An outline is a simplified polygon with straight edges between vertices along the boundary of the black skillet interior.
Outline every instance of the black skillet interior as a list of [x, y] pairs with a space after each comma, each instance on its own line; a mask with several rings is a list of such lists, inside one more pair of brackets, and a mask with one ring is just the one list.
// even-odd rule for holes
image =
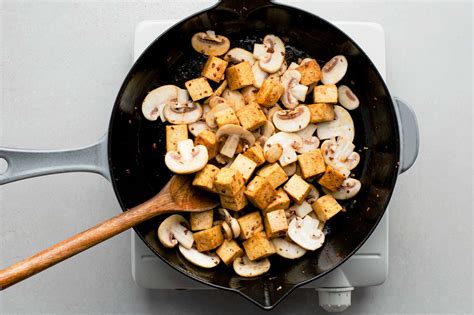
[[[124, 210], [148, 199], [159, 191], [171, 176], [164, 163], [165, 143], [164, 125], [160, 122], [149, 122], [141, 116], [141, 104], [147, 92], [161, 85], [174, 84], [184, 88], [184, 81], [198, 77], [205, 58], [194, 51], [189, 42], [194, 33], [211, 29], [230, 38], [232, 47], [239, 46], [251, 51], [254, 40], [261, 41], [266, 34], [277, 34], [287, 43], [287, 62], [295, 61], [298, 57], [313, 56], [322, 64], [335, 55], [342, 54], [347, 57], [349, 64], [348, 72], [341, 83], [349, 85], [358, 96], [361, 102], [360, 108], [351, 112], [356, 128], [355, 144], [361, 155], [361, 162], [354, 172], [357, 178], [361, 178], [362, 189], [355, 199], [344, 203], [346, 210], [329, 221], [326, 226], [326, 241], [321, 249], [307, 254], [299, 260], [292, 261], [271, 257], [272, 266], [270, 271], [261, 277], [246, 279], [238, 276], [222, 264], [214, 269], [208, 270], [197, 267], [189, 263], [174, 249], [166, 249], [158, 242], [156, 230], [163, 217], [150, 220], [134, 229], [151, 250], [173, 267], [192, 278], [217, 287], [235, 290], [263, 308], [271, 309], [297, 286], [317, 278], [334, 269], [356, 251], [371, 233], [382, 216], [388, 203], [398, 174], [399, 136], [393, 104], [387, 89], [375, 67], [368, 58], [350, 38], [334, 26], [312, 14], [286, 6], [270, 4], [263, 0], [247, 2], [247, 10], [228, 10], [223, 7], [237, 3], [226, 0], [220, 7], [197, 14], [176, 25], [153, 42], [134, 65], [124, 82], [117, 97], [109, 131], [109, 158], [115, 191]], [[261, 7], [253, 10], [252, 5]]]

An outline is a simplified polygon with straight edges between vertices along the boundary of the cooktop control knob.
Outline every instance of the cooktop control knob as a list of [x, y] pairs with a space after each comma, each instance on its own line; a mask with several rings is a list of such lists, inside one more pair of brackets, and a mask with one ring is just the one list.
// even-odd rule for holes
[[320, 288], [316, 289], [318, 292], [319, 300], [319, 304], [325, 311], [330, 312], [340, 312], [344, 311], [351, 306], [351, 291], [355, 288], [351, 287], [345, 287], [341, 288]]

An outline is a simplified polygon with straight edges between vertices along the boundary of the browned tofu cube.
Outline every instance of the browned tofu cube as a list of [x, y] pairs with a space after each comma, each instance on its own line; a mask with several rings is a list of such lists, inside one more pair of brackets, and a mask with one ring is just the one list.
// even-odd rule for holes
[[185, 86], [187, 89], [193, 101], [197, 101], [212, 95], [213, 91], [206, 78], [202, 77], [194, 79], [185, 82]]
[[215, 133], [209, 130], [204, 130], [199, 133], [195, 138], [194, 144], [197, 145], [203, 145], [207, 148], [209, 160], [213, 159], [217, 154], [219, 146], [218, 143], [217, 138]]
[[311, 190], [311, 186], [299, 176], [295, 174], [288, 181], [284, 186], [283, 188], [292, 199], [299, 204], [304, 200]]
[[216, 176], [214, 184], [216, 189], [219, 194], [227, 196], [235, 196], [244, 186], [245, 182], [240, 172], [236, 170], [229, 168], [223, 168], [219, 170]]
[[209, 56], [209, 57], [203, 68], [201, 75], [215, 82], [219, 82], [224, 78], [224, 74], [228, 64], [228, 62], [217, 57], [213, 56]]
[[250, 182], [247, 186], [245, 190], [245, 194], [251, 203], [258, 208], [263, 210], [267, 208], [270, 203], [274, 200], [276, 194], [276, 190], [272, 186], [268, 180], [260, 176], [255, 176]]
[[265, 159], [263, 149], [260, 145], [256, 144], [243, 153], [243, 155], [254, 161], [257, 165], [258, 166], [263, 165], [261, 164], [265, 163]]
[[222, 244], [224, 240], [223, 233], [222, 235], [221, 225], [216, 225], [208, 229], [197, 232], [193, 234], [197, 250], [200, 252], [208, 251], [216, 248]]
[[271, 211], [266, 213], [264, 221], [265, 225], [265, 229], [267, 237], [270, 238], [277, 237], [285, 235], [288, 228], [288, 223], [286, 218], [285, 211], [280, 209], [280, 210]]
[[310, 122], [313, 123], [318, 123], [323, 122], [330, 121], [335, 119], [334, 106], [330, 104], [322, 103], [317, 103], [315, 104], [306, 105], [310, 112]]
[[208, 229], [212, 227], [213, 225], [213, 210], [207, 210], [209, 211], [197, 212], [191, 212], [190, 214], [190, 218], [191, 230], [194, 231], [198, 231]]
[[276, 193], [274, 201], [268, 205], [264, 212], [265, 213], [280, 209], [285, 209], [289, 208], [290, 204], [290, 200], [288, 196], [285, 191], [281, 188], [279, 188]]
[[332, 84], [326, 84], [328, 85], [323, 85], [315, 86], [313, 92], [313, 99], [314, 103], [337, 103], [338, 99], [338, 94], [336, 85]]
[[315, 59], [306, 59], [295, 69], [301, 73], [301, 77], [300, 84], [308, 86], [309, 85], [313, 83], [317, 83], [321, 78], [321, 69], [319, 65]]
[[239, 109], [236, 113], [241, 125], [246, 129], [251, 131], [256, 129], [262, 126], [268, 120], [258, 104], [254, 102], [252, 102], [246, 105]]
[[245, 61], [235, 65], [227, 68], [226, 73], [226, 79], [228, 83], [229, 90], [236, 90], [242, 88], [246, 86], [253, 85], [255, 82], [254, 76], [251, 67], [250, 62]]
[[288, 180], [288, 176], [287, 175], [281, 166], [277, 163], [271, 163], [273, 164], [268, 164], [261, 168], [257, 173], [257, 175], [262, 177], [268, 180], [272, 187], [276, 189], [279, 186]]
[[215, 119], [218, 126], [219, 127], [229, 124], [239, 125], [239, 120], [236, 115], [235, 111], [231, 108], [226, 108], [215, 113]]
[[177, 143], [180, 141], [188, 139], [188, 129], [186, 124], [181, 124], [177, 125], [167, 125], [166, 128], [166, 150], [167, 152], [172, 151], [177, 151]]
[[243, 251], [235, 240], [224, 240], [224, 241], [220, 247], [216, 250], [216, 253], [220, 258], [227, 266], [231, 266], [233, 262], [235, 259], [244, 255]]
[[230, 166], [231, 169], [234, 169], [239, 171], [242, 175], [245, 181], [247, 182], [250, 178], [255, 170], [257, 166], [257, 165], [254, 161], [247, 157], [241, 154], [239, 154], [235, 159]]
[[322, 177], [318, 180], [318, 183], [322, 186], [332, 191], [337, 191], [342, 185], [345, 179], [345, 177], [342, 173], [328, 165], [325, 172]]
[[261, 105], [266, 107], [270, 107], [276, 104], [282, 95], [284, 91], [284, 87], [282, 85], [279, 81], [271, 80], [272, 79], [267, 79], [263, 81], [263, 82], [261, 87], [258, 92], [256, 97], [257, 103]]
[[261, 216], [259, 212], [255, 210], [255, 212], [250, 213], [243, 216], [237, 219], [241, 229], [240, 239], [247, 239], [251, 237], [264, 229]]
[[309, 179], [319, 175], [325, 172], [326, 168], [323, 156], [320, 149], [317, 149], [312, 151], [304, 153], [298, 156], [298, 162], [302, 175], [303, 179]]
[[264, 232], [260, 232], [243, 242], [243, 246], [247, 256], [251, 261], [256, 260], [262, 259], [271, 255], [275, 253], [275, 249], [272, 243], [266, 236]]
[[192, 185], [207, 191], [216, 193], [216, 189], [214, 185], [215, 177], [219, 170], [219, 168], [213, 165], [209, 164], [207, 164], [203, 169], [196, 173], [196, 174], [192, 183]]
[[332, 195], [326, 195], [317, 199], [312, 205], [313, 210], [314, 210], [319, 221], [324, 222], [328, 220], [340, 211], [342, 210], [342, 207], [336, 200]]
[[234, 196], [230, 196], [220, 195], [220, 199], [221, 205], [224, 208], [229, 209], [227, 210], [239, 211], [246, 207], [248, 203], [248, 201], [244, 193], [245, 187], [244, 187]]

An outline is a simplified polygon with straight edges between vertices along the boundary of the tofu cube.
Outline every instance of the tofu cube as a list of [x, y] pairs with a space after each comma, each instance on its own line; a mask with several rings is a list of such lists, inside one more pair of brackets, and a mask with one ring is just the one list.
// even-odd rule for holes
[[219, 146], [216, 135], [215, 133], [209, 130], [202, 130], [195, 138], [194, 144], [197, 145], [203, 145], [207, 148], [209, 160], [213, 159], [217, 154], [218, 152]]
[[267, 208], [270, 203], [274, 200], [276, 194], [276, 190], [272, 186], [268, 180], [260, 176], [255, 176], [250, 182], [247, 186], [244, 193], [252, 204], [258, 208], [262, 210]]
[[228, 168], [223, 168], [219, 170], [216, 176], [214, 183], [216, 189], [219, 194], [232, 197], [237, 195], [237, 194], [244, 186], [245, 182], [240, 172], [234, 169]]
[[202, 77], [194, 79], [185, 82], [185, 86], [189, 93], [193, 101], [197, 101], [212, 95], [213, 91], [206, 78]]
[[266, 236], [264, 232], [259, 232], [247, 240], [243, 242], [243, 246], [247, 256], [251, 261], [256, 260], [262, 259], [271, 255], [276, 252], [274, 247], [272, 243]]
[[227, 266], [231, 266], [233, 262], [235, 259], [244, 255], [243, 251], [235, 240], [224, 240], [224, 241], [220, 247], [216, 250], [216, 253], [220, 258]]
[[318, 180], [318, 183], [322, 186], [332, 191], [337, 191], [342, 185], [342, 184], [346, 178], [345, 177], [342, 173], [328, 165], [325, 172], [322, 177]]
[[317, 149], [312, 151], [304, 153], [298, 156], [298, 162], [301, 172], [303, 179], [309, 179], [324, 173], [326, 170], [324, 159], [320, 149]]
[[329, 121], [334, 120], [335, 118], [334, 108], [333, 105], [324, 103], [317, 103], [315, 104], [311, 104], [307, 105], [308, 110], [309, 108], [310, 114], [310, 122], [313, 123], [317, 123]]
[[207, 164], [203, 169], [196, 173], [196, 174], [192, 183], [192, 185], [204, 190], [211, 192], [217, 192], [214, 183], [217, 172], [218, 174], [219, 168], [213, 165], [209, 164]]
[[269, 79], [265, 79], [257, 94], [256, 99], [257, 103], [265, 107], [270, 107], [276, 104], [282, 95], [284, 91], [284, 86], [278, 81]]
[[244, 187], [234, 196], [230, 196], [220, 195], [220, 198], [221, 206], [226, 209], [235, 211], [239, 211], [246, 207], [248, 203], [247, 197], [246, 197], [244, 193], [245, 187]]
[[264, 209], [264, 213], [270, 212], [276, 210], [289, 208], [290, 204], [290, 200], [286, 192], [281, 188], [279, 189], [278, 189], [273, 202], [269, 204], [265, 210]]
[[315, 86], [313, 92], [313, 99], [314, 103], [337, 103], [338, 99], [338, 94], [336, 85], [332, 84], [326, 84], [328, 85], [323, 85]]
[[177, 125], [167, 125], [166, 128], [166, 150], [167, 152], [172, 151], [177, 151], [177, 143], [180, 141], [188, 139], [188, 129], [186, 124], [181, 124]]
[[270, 183], [272, 187], [276, 189], [279, 186], [288, 180], [288, 176], [287, 175], [281, 166], [277, 163], [274, 163], [266, 165], [257, 172], [257, 175], [262, 177], [266, 179]]
[[216, 225], [208, 229], [197, 232], [193, 234], [197, 250], [201, 252], [209, 251], [218, 247], [223, 243], [224, 239], [222, 232], [221, 225]]
[[247, 182], [250, 178], [255, 170], [257, 166], [257, 165], [254, 161], [247, 157], [241, 154], [239, 154], [235, 159], [230, 166], [231, 169], [234, 169], [239, 171], [242, 175], [245, 181]]
[[237, 111], [237, 116], [240, 123], [244, 128], [251, 131], [256, 129], [262, 126], [268, 120], [259, 105], [255, 102], [250, 102], [249, 104], [244, 106]]
[[313, 210], [314, 210], [319, 221], [324, 222], [328, 220], [340, 211], [342, 210], [342, 207], [336, 200], [332, 195], [326, 195], [317, 199], [312, 205]]
[[236, 115], [235, 111], [231, 108], [226, 108], [215, 113], [215, 119], [218, 126], [219, 127], [230, 124], [239, 125], [239, 120]]
[[280, 209], [275, 211], [266, 212], [264, 221], [266, 234], [268, 238], [283, 236], [285, 235], [288, 228], [288, 223], [286, 218], [285, 211]]
[[304, 61], [306, 62], [302, 62], [301, 65], [296, 68], [297, 71], [299, 71], [301, 75], [300, 84], [305, 85], [307, 86], [311, 84], [316, 83], [321, 79], [321, 69], [319, 65], [315, 59], [308, 59]]
[[238, 222], [240, 226], [241, 230], [240, 238], [243, 239], [247, 239], [251, 237], [257, 233], [263, 231], [264, 227], [263, 226], [262, 219], [259, 212], [255, 210], [255, 212], [250, 213], [243, 216], [237, 219]]
[[311, 190], [311, 186], [299, 176], [295, 174], [288, 181], [284, 186], [283, 188], [292, 199], [299, 204], [304, 200]]
[[212, 227], [213, 225], [213, 210], [207, 210], [209, 211], [197, 212], [191, 212], [190, 214], [190, 218], [191, 230], [194, 231], [198, 231], [208, 229]]
[[252, 71], [250, 63], [245, 61], [226, 69], [226, 79], [228, 83], [229, 90], [236, 90], [242, 88], [246, 86], [252, 85], [256, 82]]
[[258, 166], [259, 166], [265, 163], [266, 160], [265, 159], [263, 149], [260, 145], [256, 144], [243, 153], [243, 155], [254, 161], [257, 165]]
[[227, 67], [228, 63], [228, 62], [217, 57], [214, 56], [210, 56], [205, 64], [201, 74], [204, 77], [215, 82], [220, 82], [224, 77], [225, 71]]

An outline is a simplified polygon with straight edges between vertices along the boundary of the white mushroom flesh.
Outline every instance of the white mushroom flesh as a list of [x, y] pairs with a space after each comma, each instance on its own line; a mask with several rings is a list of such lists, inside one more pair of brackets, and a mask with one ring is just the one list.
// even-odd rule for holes
[[198, 121], [188, 125], [188, 129], [191, 134], [196, 137], [198, 134], [205, 130], [211, 130], [209, 126], [207, 125], [205, 121]]
[[301, 79], [301, 73], [298, 71], [289, 69], [282, 75], [281, 82], [284, 88], [284, 92], [281, 97], [281, 101], [284, 106], [289, 109], [295, 108], [299, 104], [299, 100], [304, 101], [308, 87], [300, 84], [299, 83]]
[[228, 61], [229, 63], [236, 64], [246, 61], [253, 65], [256, 61], [253, 54], [250, 52], [244, 49], [240, 48], [234, 48], [230, 50], [229, 50], [225, 56], [224, 55], [224, 60]]
[[336, 199], [340, 200], [344, 200], [352, 198], [360, 191], [361, 187], [361, 183], [359, 180], [352, 178], [346, 178], [339, 189], [335, 192], [330, 191], [328, 190], [323, 187], [324, 192], [328, 194], [330, 194]]
[[298, 153], [304, 153], [316, 150], [319, 146], [320, 145], [320, 141], [314, 134], [316, 130], [317, 126], [314, 124], [309, 124], [307, 127], [297, 132], [298, 135], [302, 138], [303, 142], [303, 143], [302, 147], [297, 150]]
[[311, 188], [310, 192], [309, 193], [305, 199], [305, 201], [311, 204], [318, 199], [320, 195], [318, 190], [317, 189], [314, 185], [310, 184]]
[[177, 214], [175, 214], [166, 218], [160, 225], [158, 229], [158, 237], [161, 243], [166, 247], [171, 248], [175, 246], [179, 243], [186, 248], [191, 248], [194, 242], [193, 234], [190, 230], [188, 221], [182, 216]]
[[234, 91], [227, 89], [222, 93], [222, 97], [231, 105], [234, 110], [235, 112], [244, 106], [245, 106], [245, 101], [243, 95], [238, 91]]
[[308, 215], [303, 218], [297, 217], [293, 218], [289, 224], [288, 231], [288, 235], [291, 239], [295, 243], [307, 250], [315, 250], [321, 247], [324, 242], [325, 237], [323, 233], [318, 229], [319, 225], [319, 221]]
[[360, 155], [356, 152], [352, 152], [355, 146], [347, 139], [343, 137], [339, 137], [337, 141], [333, 139], [327, 140], [321, 145], [321, 149], [325, 163], [340, 171], [346, 178], [350, 175], [350, 171], [356, 167], [360, 161]]
[[312, 212], [313, 210], [311, 206], [308, 202], [304, 200], [301, 204], [296, 204], [294, 205], [295, 211], [295, 213], [298, 217], [303, 218], [308, 214]]
[[241, 230], [240, 226], [237, 219], [233, 218], [231, 218], [230, 221], [230, 226], [232, 230], [234, 239], [235, 238], [238, 238], [240, 236]]
[[283, 167], [297, 161], [297, 155], [295, 151], [303, 145], [302, 140], [297, 134], [284, 132], [278, 132], [267, 140], [263, 148], [265, 153], [270, 147], [277, 143], [281, 145], [283, 149], [283, 152], [279, 160], [281, 166]]
[[268, 73], [264, 71], [260, 68], [259, 63], [255, 63], [252, 67], [252, 71], [254, 76], [255, 81], [254, 86], [258, 88], [260, 88], [262, 85], [264, 80], [268, 77]]
[[273, 123], [276, 128], [282, 131], [289, 132], [296, 132], [301, 130], [307, 127], [310, 121], [310, 117], [311, 115], [309, 110], [304, 104], [293, 109], [283, 110], [276, 112], [273, 116]]
[[243, 97], [245, 103], [248, 104], [252, 102], [256, 102], [256, 96], [259, 89], [254, 86], [246, 86], [248, 87], [243, 88], [241, 93]]
[[153, 90], [148, 93], [144, 100], [142, 104], [142, 113], [146, 119], [152, 121], [156, 121], [160, 117], [163, 122], [166, 121], [163, 111], [164, 107], [168, 104], [176, 104], [178, 99], [178, 91], [180, 90], [177, 86], [173, 85], [164, 85]]
[[256, 261], [250, 261], [247, 256], [243, 256], [238, 258], [234, 260], [233, 265], [234, 270], [239, 276], [246, 277], [253, 277], [261, 275], [267, 272], [270, 268], [270, 261], [266, 258]]
[[283, 152], [283, 148], [282, 147], [279, 143], [274, 143], [276, 144], [271, 145], [264, 153], [265, 160], [269, 163], [274, 163], [278, 161], [281, 156]]
[[286, 175], [290, 177], [291, 176], [295, 174], [297, 169], [297, 163], [295, 162], [290, 164], [289, 164], [283, 167], [284, 172], [285, 170]]
[[306, 250], [298, 245], [283, 238], [274, 238], [271, 240], [278, 255], [288, 259], [296, 259], [302, 257], [306, 252]]
[[189, 102], [184, 104], [168, 104], [165, 106], [163, 111], [166, 118], [170, 123], [175, 124], [189, 124], [198, 121], [202, 116], [202, 108], [200, 104], [196, 102]]
[[334, 120], [327, 122], [319, 123], [317, 129], [317, 135], [319, 139], [328, 139], [338, 137], [344, 137], [352, 142], [354, 140], [354, 136], [355, 130], [353, 121], [349, 113], [342, 107], [338, 105], [334, 106], [335, 118]]
[[241, 140], [245, 146], [250, 147], [255, 143], [255, 139], [251, 132], [248, 131], [240, 126], [228, 124], [220, 127], [216, 133], [217, 140], [222, 141], [224, 137], [227, 137], [219, 153], [231, 159], [234, 155]]
[[273, 115], [277, 112], [283, 109], [277, 104], [276, 105], [269, 109], [264, 108], [264, 111], [266, 111], [266, 115], [267, 119], [271, 121], [273, 119]]
[[221, 226], [224, 233], [224, 236], [226, 240], [230, 240], [233, 239], [233, 233], [231, 228], [229, 224], [225, 221], [221, 223]]
[[207, 149], [204, 145], [200, 145], [194, 146], [193, 141], [194, 140], [188, 139], [177, 142], [177, 151], [170, 151], [166, 153], [165, 158], [165, 163], [168, 168], [173, 172], [177, 174], [188, 174], [196, 172], [202, 169], [207, 164], [208, 158], [208, 153]]
[[216, 254], [199, 252], [197, 249], [193, 248], [188, 249], [180, 245], [179, 250], [181, 253], [185, 258], [187, 260], [195, 265], [196, 265], [203, 268], [211, 268], [215, 267], [220, 263], [220, 259]]
[[256, 59], [258, 59], [260, 68], [268, 73], [274, 73], [278, 71], [281, 67], [284, 61], [285, 57], [285, 48], [284, 44], [280, 38], [274, 35], [266, 35], [263, 41], [263, 44], [255, 44], [253, 54]]
[[338, 87], [338, 99], [340, 104], [345, 108], [349, 110], [353, 110], [359, 107], [359, 100], [349, 87], [345, 85], [342, 85]]
[[323, 66], [321, 73], [321, 80], [323, 84], [335, 84], [341, 80], [344, 76], [346, 72], [348, 67], [348, 63], [346, 57], [342, 55], [338, 55], [334, 57]]
[[193, 48], [198, 52], [206, 55], [219, 56], [225, 54], [229, 50], [230, 46], [230, 41], [225, 37], [221, 35], [216, 35], [214, 31], [208, 31], [206, 32], [201, 32], [197, 33], [192, 37], [191, 42]]

